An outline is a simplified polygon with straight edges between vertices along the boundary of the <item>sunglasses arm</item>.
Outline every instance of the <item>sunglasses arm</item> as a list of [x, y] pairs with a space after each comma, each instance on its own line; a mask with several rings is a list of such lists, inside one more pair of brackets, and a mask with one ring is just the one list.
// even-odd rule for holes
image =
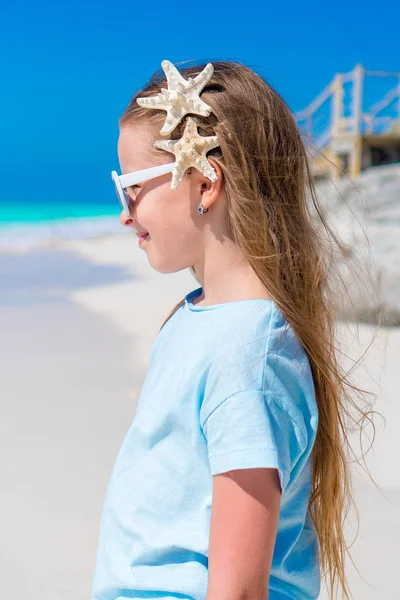
[[119, 179], [121, 186], [123, 189], [135, 184], [140, 183], [159, 176], [170, 172], [174, 169], [178, 162], [174, 162], [170, 163], [159, 165], [138, 171], [133, 172], [122, 175], [119, 175]]

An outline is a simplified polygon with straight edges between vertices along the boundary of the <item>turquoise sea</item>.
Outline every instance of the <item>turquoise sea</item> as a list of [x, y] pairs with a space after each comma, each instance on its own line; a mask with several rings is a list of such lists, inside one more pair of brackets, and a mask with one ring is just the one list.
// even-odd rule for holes
[[70, 239], [81, 239], [101, 235], [107, 235], [113, 233], [120, 233], [123, 228], [119, 222], [120, 206], [116, 197], [114, 202], [102, 203], [89, 203], [84, 204], [75, 202], [63, 203], [24, 203], [0, 201], [0, 250], [4, 252], [16, 248], [29, 248], [44, 244], [50, 241]]
[[54, 202], [53, 204], [46, 203], [30, 203], [8, 202], [0, 201], [0, 223], [2, 226], [10, 224], [21, 223], [32, 223], [69, 218], [76, 218], [113, 215], [118, 216], [120, 208], [117, 197], [114, 202], [90, 204], [89, 202], [85, 204], [73, 202], [65, 203]]

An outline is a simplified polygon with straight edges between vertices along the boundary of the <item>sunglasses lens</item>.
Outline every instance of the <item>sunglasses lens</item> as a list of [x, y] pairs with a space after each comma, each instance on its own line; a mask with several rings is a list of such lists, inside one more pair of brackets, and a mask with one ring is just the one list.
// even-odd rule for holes
[[129, 209], [129, 205], [131, 201], [130, 197], [124, 189], [123, 191], [123, 195], [124, 201], [123, 205], [124, 209], [126, 207], [127, 211]]
[[123, 189], [117, 181], [113, 178], [116, 193], [119, 200], [121, 204], [123, 209], [125, 210], [128, 215], [129, 213], [129, 207], [130, 199], [127, 193]]

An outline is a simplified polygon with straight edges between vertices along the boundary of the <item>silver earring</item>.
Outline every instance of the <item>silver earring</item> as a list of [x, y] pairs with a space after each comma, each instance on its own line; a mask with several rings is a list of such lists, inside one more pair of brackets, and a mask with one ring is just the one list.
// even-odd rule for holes
[[204, 209], [203, 204], [202, 206], [202, 202], [201, 202], [198, 208], [198, 212], [201, 214], [203, 214], [207, 212], [208, 212], [209, 209]]

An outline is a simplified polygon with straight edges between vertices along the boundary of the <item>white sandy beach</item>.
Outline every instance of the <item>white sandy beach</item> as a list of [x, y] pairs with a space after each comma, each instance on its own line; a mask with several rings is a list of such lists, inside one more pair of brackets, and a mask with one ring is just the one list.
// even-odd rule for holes
[[[1, 389], [1, 530], [2, 534], [0, 570], [3, 597], [16, 600], [89, 600], [94, 567], [101, 510], [108, 479], [120, 445], [135, 413], [136, 401], [147, 370], [152, 344], [164, 319], [175, 304], [189, 291], [199, 286], [188, 270], [168, 275], [155, 272], [149, 264], [145, 251], [138, 248], [136, 236], [123, 234], [89, 240], [63, 242], [33, 253], [0, 256], [1, 275], [7, 286], [0, 307], [0, 322], [2, 334]], [[357, 373], [357, 383], [378, 394], [375, 408], [386, 417], [386, 425], [377, 416], [374, 452], [368, 455], [368, 466], [382, 490], [381, 494], [361, 472], [356, 479], [356, 493], [361, 516], [360, 534], [353, 547], [353, 557], [361, 576], [349, 564], [349, 575], [355, 600], [394, 600], [399, 597], [396, 570], [400, 546], [400, 470], [398, 466], [400, 439], [397, 430], [400, 414], [398, 391], [400, 355], [400, 328], [383, 328]], [[341, 338], [352, 358], [359, 357], [370, 340], [374, 327], [361, 325], [340, 326]], [[353, 538], [349, 522], [349, 539]]]

